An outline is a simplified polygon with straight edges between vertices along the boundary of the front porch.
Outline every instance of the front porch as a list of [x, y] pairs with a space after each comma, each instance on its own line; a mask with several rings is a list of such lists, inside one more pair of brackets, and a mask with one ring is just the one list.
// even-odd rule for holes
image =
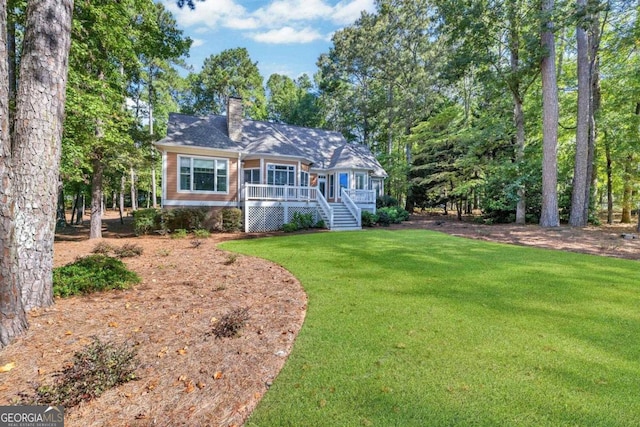
[[359, 190], [342, 188], [338, 199], [328, 201], [318, 187], [256, 184], [245, 184], [242, 188], [242, 199], [244, 214], [245, 232], [259, 232], [279, 230], [286, 223], [290, 222], [295, 212], [303, 214], [312, 214], [315, 223], [322, 219], [329, 230], [348, 230], [361, 229], [361, 213], [363, 209], [368, 211], [375, 212], [376, 195], [374, 190]]

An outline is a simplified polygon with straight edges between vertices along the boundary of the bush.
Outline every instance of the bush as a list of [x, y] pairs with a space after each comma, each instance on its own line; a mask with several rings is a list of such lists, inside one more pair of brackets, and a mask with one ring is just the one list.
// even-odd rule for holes
[[27, 404], [44, 405], [59, 405], [69, 408], [98, 397], [108, 390], [119, 385], [136, 379], [135, 371], [139, 365], [136, 350], [124, 344], [120, 345], [101, 341], [94, 336], [93, 342], [75, 354], [72, 362], [60, 372], [55, 374], [56, 380], [52, 386], [42, 386], [37, 388], [34, 396], [24, 396]]
[[172, 239], [178, 239], [185, 238], [188, 234], [187, 230], [185, 229], [175, 229], [171, 235], [170, 235]]
[[378, 223], [384, 226], [387, 226], [391, 224], [396, 224], [408, 220], [409, 216], [409, 212], [404, 209], [396, 206], [397, 207], [384, 207], [377, 210]]
[[299, 212], [294, 212], [292, 218], [292, 223], [296, 225], [300, 229], [308, 229], [313, 227], [314, 223], [313, 214], [309, 213], [303, 214]]
[[235, 309], [226, 314], [219, 320], [215, 324], [211, 332], [206, 335], [213, 335], [217, 338], [229, 338], [238, 336], [239, 331], [244, 327], [248, 319], [249, 319], [248, 307]]
[[314, 226], [314, 228], [327, 228], [326, 225], [325, 221], [323, 219], [319, 219]]
[[209, 209], [203, 208], [179, 208], [162, 211], [159, 221], [163, 229], [172, 232], [181, 229], [189, 230], [202, 229], [206, 217], [209, 212]]
[[105, 241], [101, 241], [95, 245], [92, 251], [92, 253], [97, 254], [101, 254], [106, 255], [110, 253], [114, 250], [113, 246]]
[[141, 235], [149, 233], [155, 229], [159, 228], [160, 220], [160, 211], [157, 209], [152, 208], [148, 209], [143, 209], [137, 210], [132, 213], [134, 220], [134, 230], [136, 235]]
[[118, 248], [113, 248], [113, 251], [116, 256], [120, 258], [133, 257], [139, 256], [143, 254], [143, 248], [136, 244], [126, 243], [122, 247]]
[[196, 229], [198, 230], [194, 230], [194, 237], [199, 238], [206, 238], [210, 237], [210, 233], [211, 234], [208, 230], [204, 229]]
[[374, 214], [371, 212], [363, 210], [362, 212], [361, 210], [361, 218], [362, 226], [365, 227], [373, 227], [378, 221], [378, 215]]
[[385, 207], [391, 207], [398, 206], [398, 203], [399, 204], [397, 199], [391, 196], [388, 195], [384, 195], [376, 198], [376, 207], [377, 209]]
[[97, 254], [81, 258], [72, 263], [54, 269], [53, 274], [53, 292], [56, 297], [66, 297], [74, 295], [83, 294], [115, 289], [127, 289], [132, 285], [140, 282], [140, 278], [135, 272], [129, 271], [121, 260], [104, 255]]
[[242, 219], [243, 215], [241, 210], [237, 208], [225, 208], [221, 210], [222, 221], [222, 231], [227, 232], [233, 232], [242, 230]]
[[291, 223], [287, 223], [283, 224], [282, 229], [285, 232], [294, 232], [299, 230], [299, 229], [296, 223], [290, 222]]

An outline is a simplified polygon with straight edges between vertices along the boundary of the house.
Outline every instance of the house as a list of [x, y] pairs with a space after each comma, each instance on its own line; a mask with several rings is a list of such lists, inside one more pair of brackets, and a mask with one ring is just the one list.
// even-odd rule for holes
[[362, 145], [349, 143], [338, 132], [243, 119], [242, 99], [229, 98], [226, 116], [212, 115], [204, 118], [170, 113], [167, 136], [154, 144], [162, 154], [162, 199], [164, 208], [187, 207], [237, 207], [244, 211], [245, 232], [277, 230], [292, 219], [294, 212], [311, 213], [316, 221], [322, 219], [330, 230], [361, 229], [361, 210], [375, 211], [376, 196], [382, 195], [386, 173], [370, 150]]

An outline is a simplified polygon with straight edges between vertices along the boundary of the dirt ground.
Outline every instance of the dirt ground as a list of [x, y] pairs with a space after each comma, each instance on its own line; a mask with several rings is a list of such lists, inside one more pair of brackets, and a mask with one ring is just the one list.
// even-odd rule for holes
[[[16, 403], [18, 392], [33, 390], [35, 385], [51, 383], [53, 373], [71, 361], [73, 354], [97, 336], [102, 340], [129, 343], [137, 349], [140, 365], [137, 374], [139, 379], [107, 392], [100, 398], [67, 411], [65, 421], [67, 426], [241, 426], [283, 366], [304, 319], [307, 301], [299, 282], [283, 268], [260, 259], [230, 254], [215, 248], [223, 240], [260, 236], [239, 233], [213, 235], [196, 248], [190, 239], [177, 240], [162, 236], [134, 237], [129, 218], [123, 227], [111, 213], [103, 223], [104, 240], [115, 246], [131, 243], [144, 248], [143, 256], [123, 260], [142, 277], [142, 283], [129, 290], [57, 300], [54, 306], [29, 313], [30, 329], [26, 335], [0, 352], [0, 366], [15, 361], [15, 368], [0, 375], [0, 405]], [[640, 239], [624, 239], [621, 234], [637, 234], [633, 225], [545, 229], [532, 225], [480, 225], [436, 215], [413, 215], [411, 220], [390, 229], [425, 228], [463, 237], [640, 260]], [[91, 253], [97, 242], [87, 240], [87, 226], [75, 226], [58, 235], [55, 247], [55, 265], [60, 266]], [[248, 307], [250, 319], [239, 337], [218, 339], [208, 335], [215, 321], [233, 309]]]

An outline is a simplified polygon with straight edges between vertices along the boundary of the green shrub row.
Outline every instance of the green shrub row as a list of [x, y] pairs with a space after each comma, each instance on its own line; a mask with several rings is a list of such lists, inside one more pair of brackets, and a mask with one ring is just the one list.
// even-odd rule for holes
[[208, 232], [232, 232], [242, 230], [242, 210], [235, 208], [212, 209], [208, 208], [178, 208], [176, 209], [142, 209], [133, 212], [134, 222], [134, 230], [137, 235], [147, 234], [156, 230], [173, 233], [176, 230], [185, 230], [189, 231], [198, 230], [204, 230]]
[[397, 206], [392, 206], [390, 207], [384, 207], [377, 209], [376, 213], [374, 214], [368, 211], [362, 211], [361, 217], [362, 219], [362, 227], [372, 227], [378, 224], [384, 226], [388, 226], [391, 224], [397, 224], [409, 219], [409, 212], [402, 208]]
[[309, 213], [303, 214], [299, 212], [294, 212], [291, 222], [283, 224], [282, 230], [286, 232], [294, 232], [300, 230], [306, 230], [310, 228], [325, 228], [325, 222], [321, 218], [318, 222], [314, 222], [313, 214]]

